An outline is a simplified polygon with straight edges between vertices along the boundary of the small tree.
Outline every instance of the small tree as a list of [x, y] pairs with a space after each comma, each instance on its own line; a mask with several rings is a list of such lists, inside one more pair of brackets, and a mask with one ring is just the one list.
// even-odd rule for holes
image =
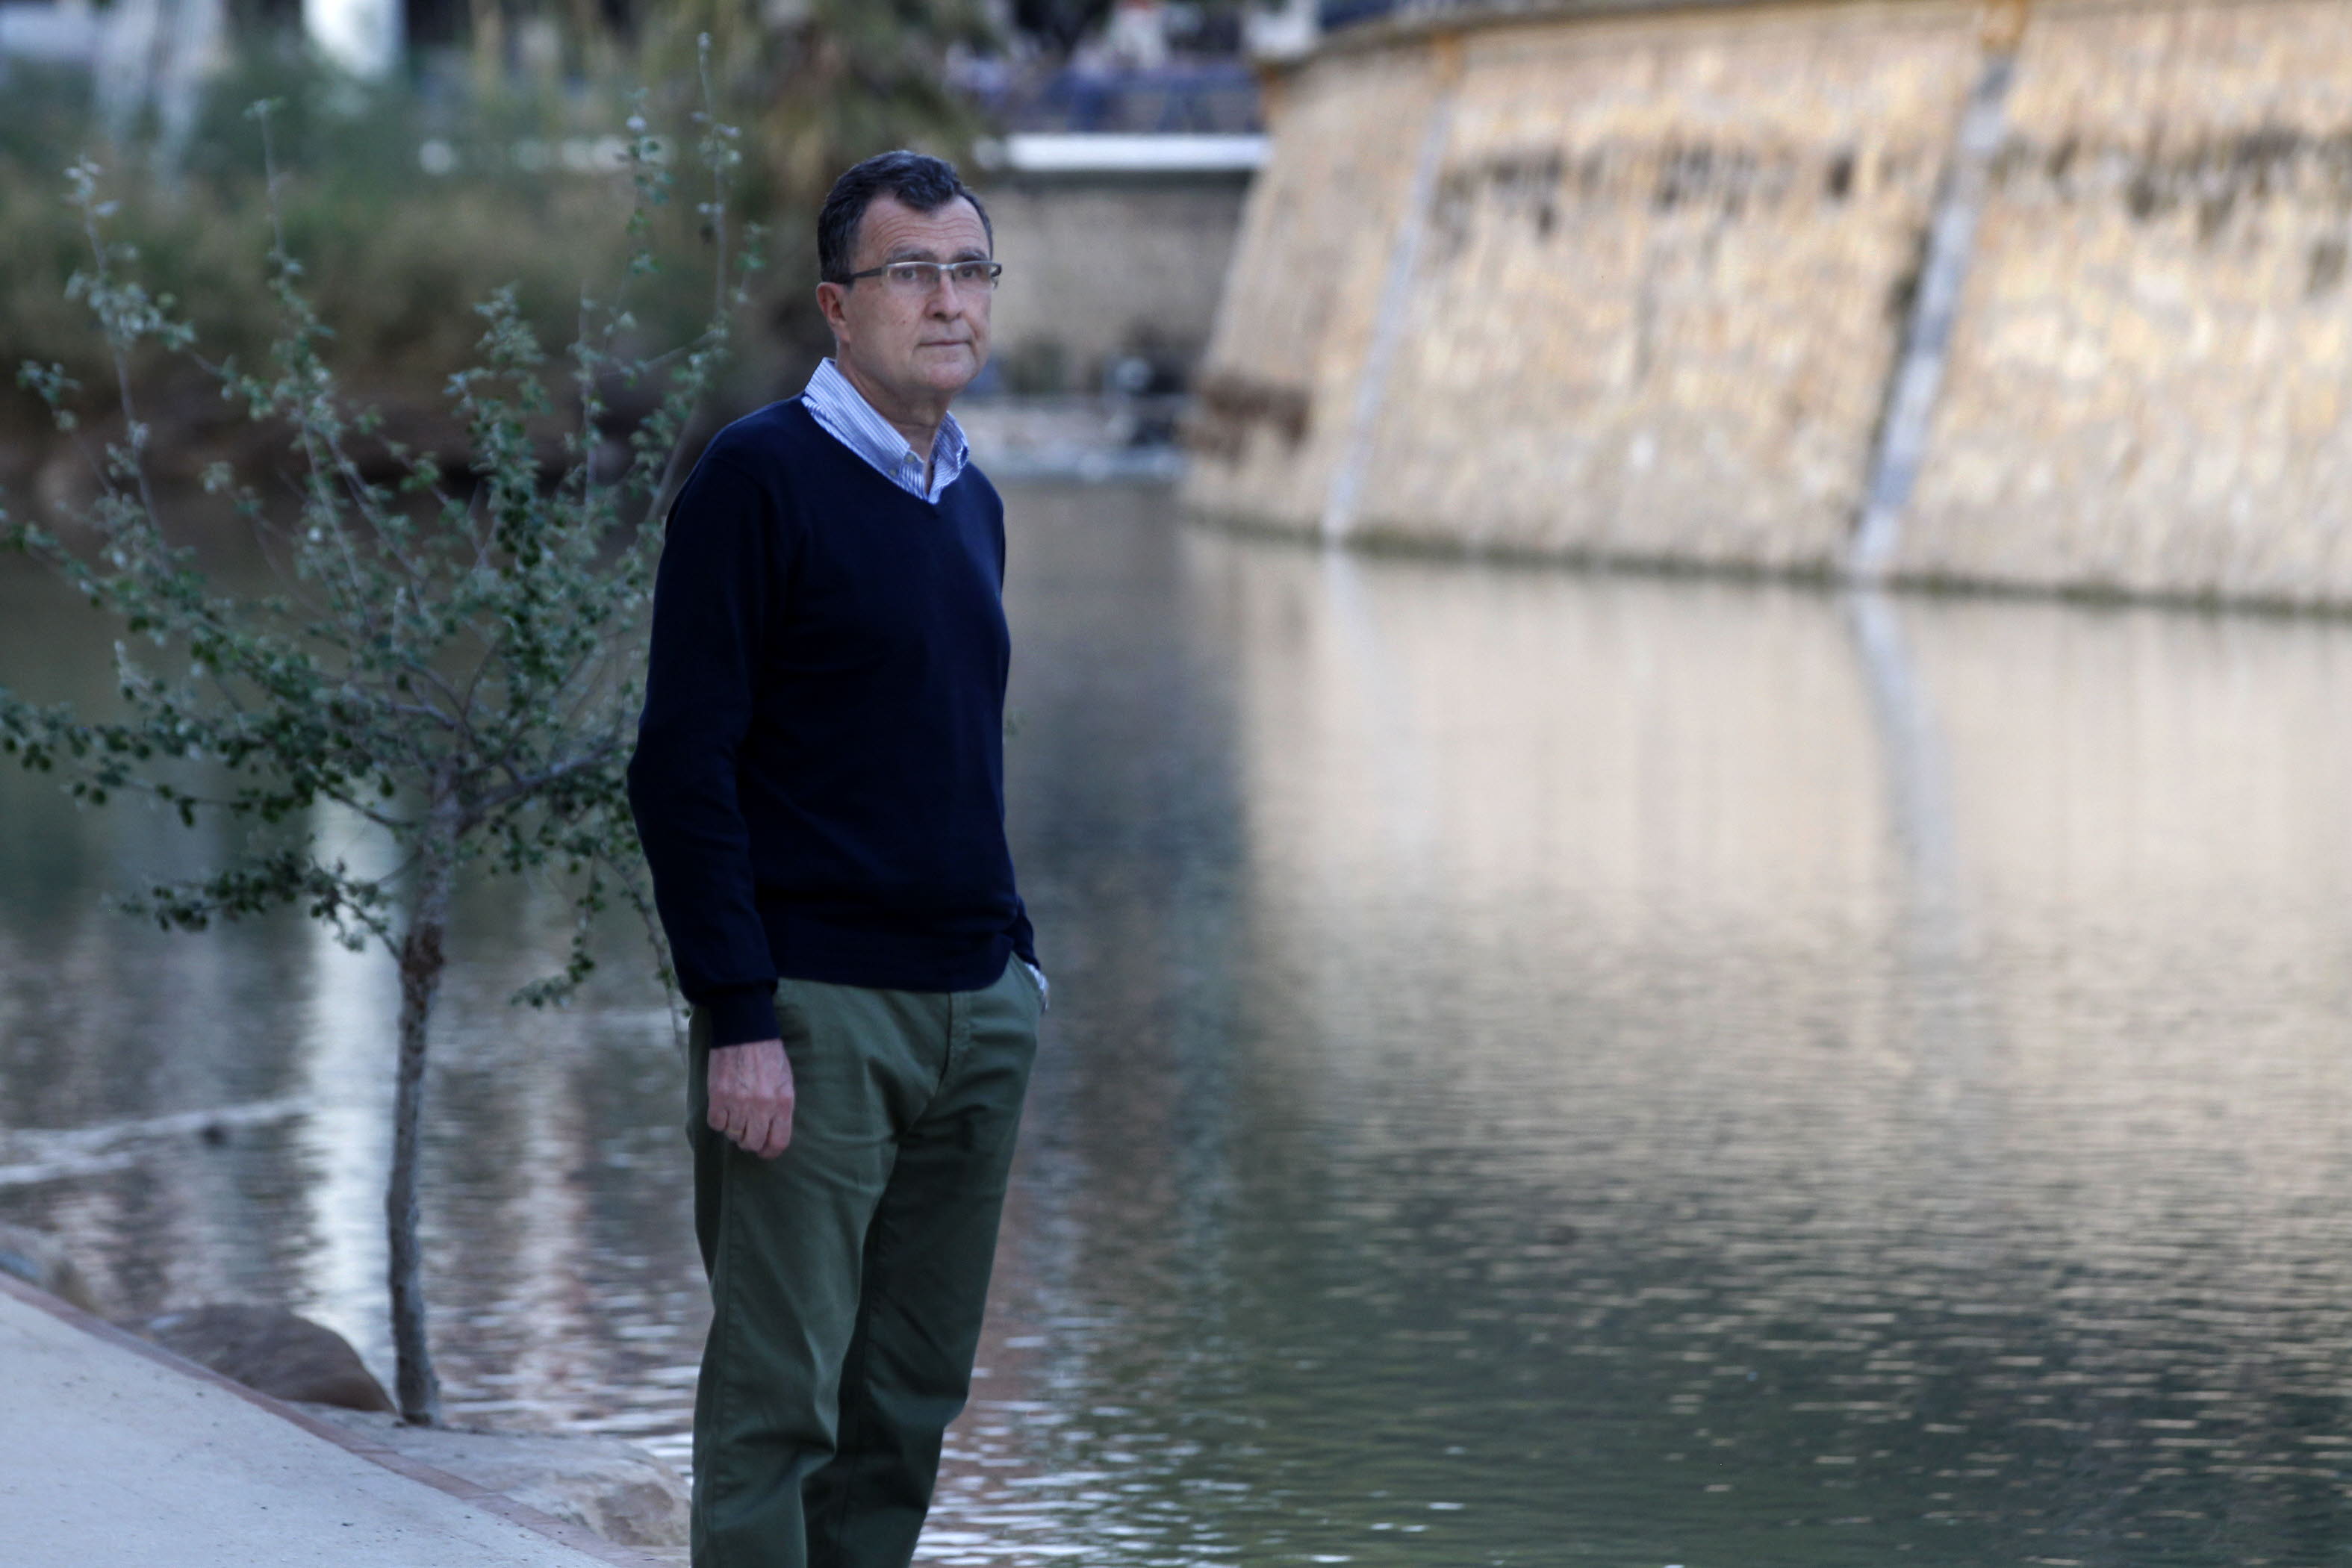
[[[535, 1005], [560, 999], [592, 970], [592, 921], [614, 900], [641, 915], [667, 979], [624, 787], [638, 690], [630, 674], [668, 498], [681, 479], [688, 430], [728, 351], [730, 320], [759, 260], [756, 231], [739, 247], [728, 226], [738, 134], [711, 113], [708, 68], [694, 149], [710, 188], [698, 209], [713, 256], [710, 316], [698, 339], [657, 358], [635, 351], [629, 313], [583, 298], [564, 401], [548, 387], [544, 354], [508, 289], [475, 307], [485, 322], [478, 363], [450, 377], [447, 393], [471, 439], [470, 474], [455, 482], [430, 458], [379, 438], [372, 416], [347, 405], [323, 353], [328, 338], [274, 219], [267, 277], [285, 324], [266, 372], [205, 361], [194, 329], [129, 272], [135, 257], [108, 238], [99, 169], [84, 162], [69, 173], [90, 256], [67, 291], [89, 310], [113, 363], [121, 435], [91, 455], [100, 491], [84, 518], [98, 543], [88, 558], [65, 539], [0, 511], [0, 539], [41, 559], [157, 652], [144, 664], [117, 644], [124, 719], [100, 722], [0, 689], [0, 746], [34, 770], [63, 772], [75, 796], [98, 805], [118, 791], [142, 791], [191, 824], [211, 812], [253, 826], [248, 852], [210, 877], [147, 888], [126, 904], [175, 930], [295, 904], [357, 951], [376, 942], [396, 960], [401, 984], [394, 1154], [385, 1202], [398, 1402], [407, 1422], [437, 1425], [440, 1395], [428, 1346], [418, 1231], [418, 1161], [426, 1050], [456, 888], [470, 874], [561, 874], [577, 918], [564, 970], [517, 994]], [[224, 464], [205, 475], [264, 537], [285, 581], [268, 597], [225, 593], [174, 539], [147, 474], [149, 437], [136, 403], [133, 365], [160, 352], [198, 363], [253, 420], [283, 430], [296, 494], [278, 510]], [[377, 878], [326, 858], [298, 825], [321, 801], [358, 813], [398, 845], [397, 869]], [[655, 270], [648, 209], [666, 201], [672, 178], [640, 112], [629, 121], [637, 197], [632, 277]], [[652, 413], [628, 437], [625, 464], [600, 460], [605, 391], [620, 380], [658, 389]], [[22, 378], [75, 433], [74, 384], [59, 367], [26, 365]], [[257, 105], [266, 172], [276, 182], [268, 105]], [[561, 430], [561, 458], [551, 479], [541, 457], [545, 437]]]

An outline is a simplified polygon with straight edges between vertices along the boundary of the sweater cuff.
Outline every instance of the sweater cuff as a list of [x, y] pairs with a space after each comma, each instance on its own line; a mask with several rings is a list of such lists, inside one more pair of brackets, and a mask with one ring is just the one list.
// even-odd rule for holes
[[713, 1048], [777, 1038], [780, 1035], [774, 1005], [773, 985], [738, 987], [717, 992], [697, 1005], [710, 1017], [709, 1043]]

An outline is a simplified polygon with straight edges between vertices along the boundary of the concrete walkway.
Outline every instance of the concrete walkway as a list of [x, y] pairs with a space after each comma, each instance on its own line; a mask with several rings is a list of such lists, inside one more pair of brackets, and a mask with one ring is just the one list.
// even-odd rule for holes
[[416, 1465], [173, 1356], [0, 1274], [0, 1559], [13, 1568], [649, 1568], [656, 1560], [613, 1544], [445, 1473]]

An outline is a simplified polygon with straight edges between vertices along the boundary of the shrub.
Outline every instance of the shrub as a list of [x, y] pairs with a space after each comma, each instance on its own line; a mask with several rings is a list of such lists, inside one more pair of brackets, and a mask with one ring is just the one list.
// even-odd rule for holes
[[[520, 289], [498, 288], [473, 309], [473, 360], [446, 381], [448, 417], [466, 436], [463, 473], [399, 441], [341, 389], [330, 350], [343, 349], [309, 286], [299, 226], [266, 152], [257, 198], [272, 225], [265, 288], [232, 297], [251, 331], [272, 325], [261, 358], [208, 358], [183, 310], [151, 286], [96, 165], [75, 165], [70, 195], [86, 249], [64, 287], [98, 329], [89, 356], [26, 364], [23, 376], [68, 434], [89, 440], [100, 493], [84, 518], [94, 550], [0, 511], [0, 539], [41, 559], [125, 629], [117, 670], [127, 717], [100, 722], [0, 691], [0, 747], [97, 805], [125, 790], [157, 799], [189, 823], [218, 814], [254, 831], [246, 855], [208, 877], [148, 888], [129, 903], [167, 928], [194, 929], [292, 903], [357, 947], [378, 944], [396, 961], [402, 984], [394, 1156], [386, 1199], [398, 1403], [411, 1423], [438, 1421], [418, 1246], [417, 1173], [425, 1058], [455, 888], [469, 875], [551, 873], [563, 877], [579, 920], [564, 971], [526, 989], [521, 1001], [557, 1001], [591, 970], [591, 922], [615, 901], [640, 915], [666, 977], [622, 774], [639, 702], [635, 656], [668, 496], [683, 477], [688, 426], [724, 363], [758, 251], [739, 243], [729, 197], [739, 137], [706, 106], [689, 141], [703, 195], [694, 212], [709, 239], [701, 326], [671, 353], [649, 355], [628, 295], [602, 305], [575, 295], [569, 354], [552, 368]], [[205, 489], [234, 499], [282, 567], [284, 592], [261, 597], [227, 591], [205, 574], [157, 500], [155, 429], [142, 405], [141, 367], [173, 366], [226, 398], [269, 470], [293, 473], [299, 499], [286, 514], [233, 462], [208, 465]], [[625, 141], [636, 205], [627, 289], [660, 276], [651, 244], [673, 180], [640, 117]], [[359, 815], [396, 844], [402, 865], [392, 876], [364, 876], [291, 828], [323, 802]], [[646, 407], [617, 473], [599, 462], [610, 386], [644, 389]], [[89, 438], [78, 393], [85, 381], [110, 388], [110, 434]], [[558, 430], [559, 473], [543, 472], [548, 431]], [[266, 140], [283, 110], [255, 107]]]

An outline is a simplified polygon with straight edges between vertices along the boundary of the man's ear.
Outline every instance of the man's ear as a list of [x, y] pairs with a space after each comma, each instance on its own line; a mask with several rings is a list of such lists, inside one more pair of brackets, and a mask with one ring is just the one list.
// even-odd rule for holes
[[816, 285], [816, 298], [823, 318], [837, 338], [843, 336], [845, 323], [845, 301], [847, 289], [845, 285], [828, 280]]

